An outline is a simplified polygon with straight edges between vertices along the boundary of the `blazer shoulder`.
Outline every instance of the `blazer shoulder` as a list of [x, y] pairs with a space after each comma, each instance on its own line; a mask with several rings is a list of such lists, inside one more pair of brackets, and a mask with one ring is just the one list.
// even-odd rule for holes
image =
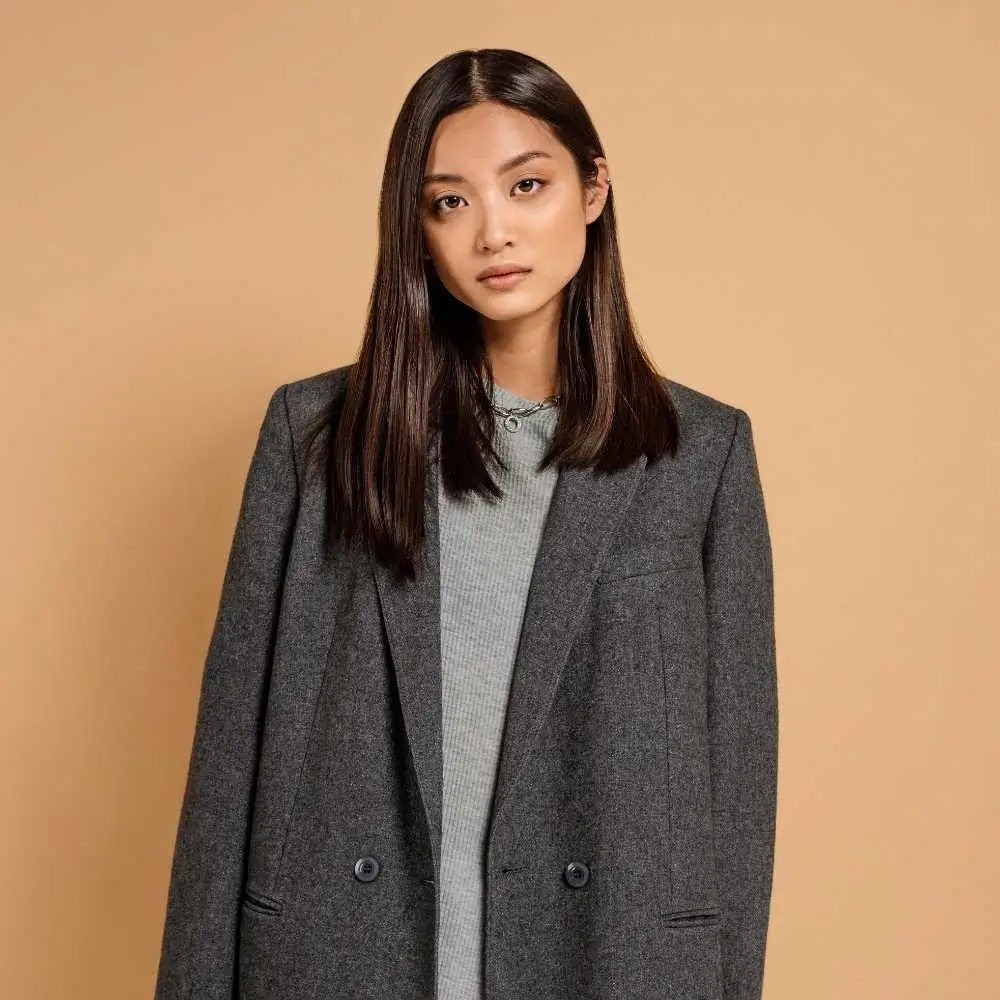
[[687, 477], [689, 484], [693, 483], [695, 492], [702, 497], [706, 519], [712, 505], [727, 463], [735, 445], [739, 442], [742, 449], [750, 439], [750, 421], [747, 412], [739, 406], [660, 375], [677, 411], [680, 434], [676, 463], [681, 475]]
[[314, 416], [346, 388], [350, 372], [356, 363], [352, 362], [347, 364], [287, 382], [284, 386], [290, 417], [295, 425], [303, 426], [312, 420]]
[[733, 403], [722, 400], [697, 389], [661, 375], [660, 380], [668, 391], [677, 411], [682, 437], [687, 436], [695, 442], [706, 444], [715, 439], [723, 438], [728, 442], [734, 433], [737, 422], [741, 415], [748, 419], [746, 411]]

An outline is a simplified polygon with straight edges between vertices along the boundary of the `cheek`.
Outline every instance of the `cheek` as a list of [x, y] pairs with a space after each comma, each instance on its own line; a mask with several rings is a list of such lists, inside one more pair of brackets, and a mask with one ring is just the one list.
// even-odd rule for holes
[[586, 227], [583, 215], [576, 207], [563, 205], [539, 218], [533, 231], [532, 242], [537, 250], [536, 258], [543, 263], [544, 270], [551, 280], [564, 284], [577, 273], [585, 255], [586, 245]]
[[546, 298], [558, 294], [572, 280], [579, 270], [585, 255], [586, 243], [583, 237], [577, 238], [575, 234], [568, 234], [565, 239], [548, 244], [540, 255], [541, 265], [538, 277], [538, 293]]
[[449, 291], [455, 295], [457, 282], [456, 277], [460, 272], [457, 267], [452, 266], [452, 260], [457, 261], [459, 255], [449, 245], [447, 238], [438, 237], [433, 239], [425, 233], [424, 239], [426, 248], [432, 259], [425, 264], [434, 272]]
[[559, 278], [563, 284], [568, 283], [578, 272], [584, 260], [586, 249], [586, 231], [584, 230], [577, 235], [576, 240], [568, 239], [563, 246], [563, 250], [560, 260], [560, 271]]
[[452, 296], [471, 308], [478, 309], [482, 306], [481, 299], [484, 291], [478, 283], [464, 275], [460, 269], [454, 268], [450, 265], [447, 250], [439, 246], [430, 251], [433, 255], [433, 260], [427, 264], [432, 268], [437, 278], [444, 287]]

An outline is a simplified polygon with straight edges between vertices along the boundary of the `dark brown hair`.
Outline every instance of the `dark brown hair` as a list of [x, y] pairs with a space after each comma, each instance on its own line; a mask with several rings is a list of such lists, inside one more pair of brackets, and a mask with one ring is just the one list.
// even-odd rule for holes
[[[424, 259], [420, 203], [423, 174], [436, 125], [448, 115], [488, 100], [517, 109], [544, 123], [573, 156], [583, 185], [592, 184], [598, 172], [592, 158], [605, 154], [588, 112], [566, 81], [545, 63], [509, 48], [453, 52], [424, 71], [406, 96], [390, 136], [379, 201], [377, 261], [363, 341], [345, 387], [320, 414], [307, 433], [310, 451], [324, 427], [330, 434], [309, 465], [325, 477], [328, 503], [326, 542], [364, 540], [374, 557], [409, 580], [415, 576], [415, 558], [423, 544], [427, 462], [438, 456], [444, 488], [454, 497], [471, 490], [488, 499], [503, 496], [486, 465], [504, 467], [491, 443], [494, 420], [486, 377], [493, 378], [481, 333], [479, 314], [445, 290], [430, 261]], [[600, 216], [588, 226], [584, 262], [566, 287], [559, 333], [558, 358], [559, 416], [552, 443], [540, 465], [617, 470], [646, 454], [648, 462], [676, 452], [679, 431], [676, 411], [665, 386], [640, 344], [627, 300], [615, 221], [613, 194], [609, 192]], [[432, 455], [435, 434], [439, 432], [439, 454]]]

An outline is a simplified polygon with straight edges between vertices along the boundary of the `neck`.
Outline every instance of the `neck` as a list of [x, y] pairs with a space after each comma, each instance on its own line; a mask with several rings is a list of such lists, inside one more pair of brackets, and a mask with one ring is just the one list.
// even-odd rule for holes
[[523, 398], [540, 401], [559, 392], [558, 364], [559, 332], [563, 296], [557, 294], [540, 308], [525, 315], [499, 320], [481, 317], [482, 339], [493, 371], [494, 381], [510, 392]]
[[557, 334], [547, 334], [543, 337], [526, 335], [526, 330], [512, 335], [508, 332], [500, 334], [494, 329], [488, 333], [484, 328], [484, 342], [495, 382], [513, 394], [529, 400], [540, 401], [559, 392], [558, 365], [558, 345]]

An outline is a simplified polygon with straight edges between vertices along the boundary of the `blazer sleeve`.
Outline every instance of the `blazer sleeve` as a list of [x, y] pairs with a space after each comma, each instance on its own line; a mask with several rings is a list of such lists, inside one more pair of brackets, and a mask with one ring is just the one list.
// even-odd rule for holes
[[203, 673], [193, 741], [175, 841], [154, 1000], [234, 1000], [237, 985], [237, 933], [260, 731], [264, 712], [276, 626], [290, 542], [297, 514], [299, 493], [284, 385], [271, 394], [246, 479]]
[[711, 507], [704, 548], [708, 625], [709, 667], [707, 703], [714, 845], [722, 917], [721, 932], [724, 999], [729, 1000], [761, 1000], [773, 869], [777, 790], [778, 716], [772, 556], [768, 525], [749, 416], [737, 409], [733, 435]]

